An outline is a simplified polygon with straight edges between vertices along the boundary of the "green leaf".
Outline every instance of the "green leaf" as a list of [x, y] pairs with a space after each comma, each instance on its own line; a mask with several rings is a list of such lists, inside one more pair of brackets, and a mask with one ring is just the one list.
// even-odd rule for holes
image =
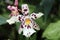
[[7, 23], [6, 20], [8, 19], [0, 15], [0, 25]]
[[37, 8], [35, 7], [37, 6], [33, 5], [28, 4], [30, 12], [29, 13], [35, 12], [33, 11]]
[[45, 14], [44, 17], [45, 18], [44, 21], [47, 21], [48, 16], [54, 3], [56, 1], [54, 0], [42, 0], [40, 4], [41, 7], [43, 7], [44, 13]]
[[14, 40], [16, 35], [15, 30], [16, 32], [15, 28], [12, 28], [12, 32], [11, 30], [9, 37], [10, 40]]
[[37, 34], [36, 36], [37, 32], [33, 34], [29, 39], [30, 40], [36, 40], [37, 36]]
[[15, 27], [18, 32], [18, 30], [19, 28], [21, 23], [20, 22], [16, 22], [16, 26]]
[[42, 37], [46, 37], [48, 39], [59, 39], [60, 37], [60, 21], [56, 21], [58, 22], [52, 23], [48, 26], [44, 32]]

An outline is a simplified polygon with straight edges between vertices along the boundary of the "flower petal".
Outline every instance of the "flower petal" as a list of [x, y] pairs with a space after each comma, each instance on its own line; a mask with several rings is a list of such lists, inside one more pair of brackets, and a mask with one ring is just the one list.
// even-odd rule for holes
[[21, 33], [23, 30], [24, 29], [20, 27], [18, 31], [19, 34], [21, 34]]
[[37, 32], [32, 28], [29, 29], [25, 28], [23, 30], [23, 35], [27, 37], [30, 37], [33, 33]]
[[10, 25], [16, 23], [14, 21], [8, 20], [7, 21]]
[[31, 16], [31, 18], [35, 19], [40, 17], [43, 16], [43, 13], [39, 12], [37, 15], [37, 13], [33, 13], [29, 16]]
[[40, 30], [39, 25], [34, 22], [33, 28], [37, 30]]
[[13, 16], [8, 20], [6, 21], [10, 24], [14, 24], [15, 22], [19, 22], [18, 18], [16, 17], [18, 16]]
[[43, 13], [39, 12], [37, 15], [38, 18], [44, 15]]

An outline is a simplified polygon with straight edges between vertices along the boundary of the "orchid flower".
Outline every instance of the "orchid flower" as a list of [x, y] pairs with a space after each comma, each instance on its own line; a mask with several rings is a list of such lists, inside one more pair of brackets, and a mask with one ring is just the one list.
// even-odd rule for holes
[[18, 0], [15, 0], [15, 1], [14, 5], [16, 6], [12, 6], [8, 5], [7, 7], [11, 12], [10, 16], [12, 17], [6, 21], [9, 22], [7, 23], [12, 24], [16, 22], [20, 22], [19, 21], [17, 17], [19, 14], [18, 9], [17, 5], [18, 7]]
[[21, 5], [23, 15], [20, 15], [18, 16], [21, 23], [20, 27], [18, 31], [18, 32], [20, 35], [22, 31], [23, 33], [23, 35], [27, 37], [30, 37], [33, 33], [37, 32], [33, 29], [40, 30], [39, 26], [37, 25], [39, 24], [37, 24], [32, 20], [38, 18], [44, 15], [42, 14], [44, 13], [39, 12], [38, 14], [34, 13], [33, 13], [30, 15], [28, 15], [29, 11], [28, 5], [26, 4], [22, 4], [22, 7]]

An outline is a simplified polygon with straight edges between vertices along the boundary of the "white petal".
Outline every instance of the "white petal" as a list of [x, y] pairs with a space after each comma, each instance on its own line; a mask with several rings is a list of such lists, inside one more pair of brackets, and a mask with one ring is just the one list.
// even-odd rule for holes
[[43, 13], [39, 12], [37, 15], [38, 18], [44, 15]]
[[35, 21], [33, 21], [33, 28], [37, 30], [40, 30], [40, 28], [38, 24], [37, 25]]
[[16, 22], [20, 22], [19, 19], [18, 15], [15, 19]]
[[16, 23], [14, 21], [8, 20], [7, 21], [10, 25]]
[[15, 22], [19, 22], [18, 21], [16, 16], [12, 16], [9, 20], [6, 21], [10, 24], [14, 24]]
[[[37, 14], [38, 13], [33, 13], [29, 16], [32, 16], [30, 17], [34, 19], [38, 18], [39, 18], [44, 15], [44, 14], [40, 12]], [[33, 17], [33, 14], [36, 15], [36, 18], [35, 17], [34, 15]]]
[[16, 22], [12, 20], [14, 19], [10, 19], [6, 21], [10, 24], [12, 24]]
[[9, 38], [8, 40], [10, 40]]
[[20, 27], [18, 31], [19, 34], [22, 34], [20, 33], [24, 30]]
[[34, 33], [37, 32], [35, 30], [31, 28], [32, 29], [28, 29], [24, 28], [23, 33], [24, 36], [29, 37]]

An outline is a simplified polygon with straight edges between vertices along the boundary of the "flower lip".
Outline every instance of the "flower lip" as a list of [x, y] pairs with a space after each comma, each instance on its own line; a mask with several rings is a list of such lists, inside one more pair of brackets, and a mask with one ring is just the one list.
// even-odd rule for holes
[[27, 11], [27, 9], [24, 9], [24, 11]]

